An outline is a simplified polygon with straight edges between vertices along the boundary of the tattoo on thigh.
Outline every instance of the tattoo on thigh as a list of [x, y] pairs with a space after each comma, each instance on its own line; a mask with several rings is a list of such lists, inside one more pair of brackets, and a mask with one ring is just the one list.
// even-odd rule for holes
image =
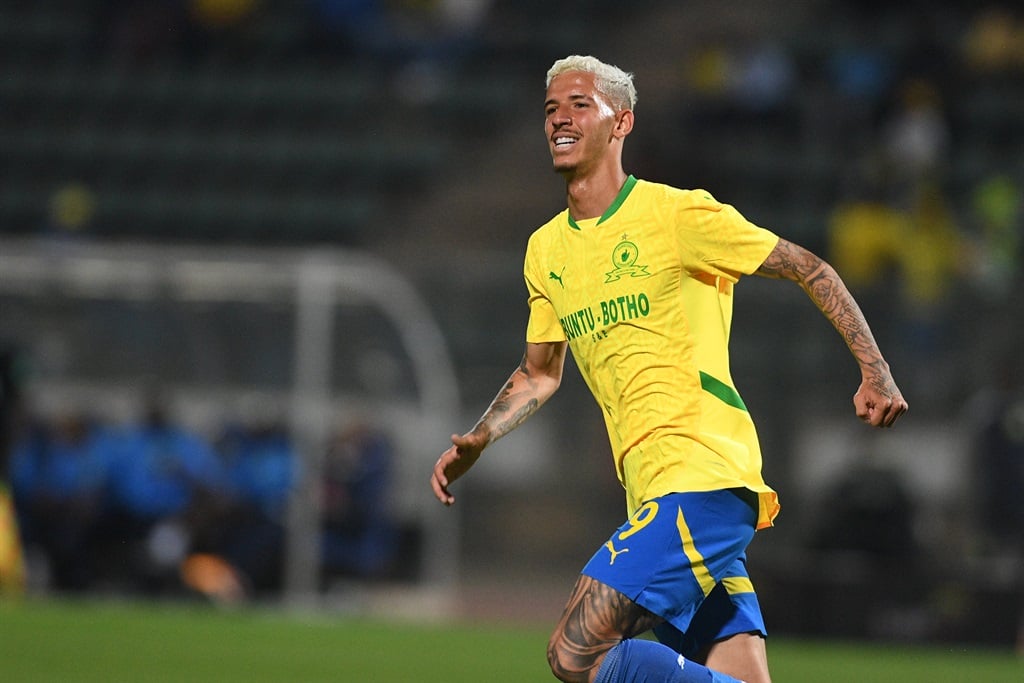
[[549, 659], [557, 675], [564, 680], [571, 680], [594, 667], [600, 656], [620, 641], [644, 633], [663, 621], [663, 619], [638, 605], [616, 590], [592, 578], [582, 575], [578, 579], [549, 648]]

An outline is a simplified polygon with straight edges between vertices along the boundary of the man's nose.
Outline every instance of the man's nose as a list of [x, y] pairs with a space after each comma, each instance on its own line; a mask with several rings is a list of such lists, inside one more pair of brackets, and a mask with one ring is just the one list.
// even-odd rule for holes
[[566, 126], [572, 123], [572, 119], [569, 112], [560, 110], [552, 116], [552, 123], [555, 128]]

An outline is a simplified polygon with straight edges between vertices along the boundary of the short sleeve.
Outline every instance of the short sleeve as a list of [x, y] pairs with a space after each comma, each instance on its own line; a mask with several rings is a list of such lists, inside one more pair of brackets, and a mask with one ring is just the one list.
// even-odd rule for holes
[[775, 247], [779, 239], [778, 235], [749, 221], [732, 206], [718, 202], [708, 193], [702, 190], [694, 190], [689, 193], [689, 201], [681, 202], [676, 215], [681, 252], [690, 254], [695, 258], [690, 262], [683, 261], [685, 267], [699, 270], [734, 281], [757, 270]]
[[524, 276], [528, 292], [529, 318], [527, 326], [526, 341], [530, 343], [535, 343], [565, 341], [567, 338], [552, 304], [547, 295], [543, 285], [544, 279], [538, 275], [536, 268], [536, 236], [530, 240], [527, 250], [524, 266]]

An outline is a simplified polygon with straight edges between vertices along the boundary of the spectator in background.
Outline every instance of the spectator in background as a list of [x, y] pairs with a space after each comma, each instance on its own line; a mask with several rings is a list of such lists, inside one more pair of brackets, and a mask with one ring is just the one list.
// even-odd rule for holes
[[984, 292], [991, 298], [1001, 301], [1010, 296], [1016, 283], [1024, 271], [1020, 262], [1024, 255], [1024, 204], [1021, 199], [1021, 187], [1008, 172], [998, 171], [981, 180], [975, 187], [971, 196], [972, 217], [977, 233], [981, 261], [979, 271], [980, 284]]
[[927, 79], [911, 78], [905, 82], [899, 90], [894, 109], [883, 122], [880, 137], [888, 185], [895, 189], [897, 202], [910, 204], [916, 201], [917, 195], [940, 182], [946, 170], [950, 143], [950, 132], [939, 91], [935, 85]]
[[20, 419], [22, 406], [23, 358], [16, 346], [5, 344], [0, 347], [0, 595], [19, 592], [24, 588], [25, 572], [21, 541], [14, 502], [11, 491], [11, 478], [10, 463], [15, 436], [16, 426]]
[[980, 8], [971, 18], [962, 39], [961, 54], [963, 61], [974, 74], [986, 77], [1002, 77], [1011, 76], [1024, 70], [1024, 24], [1018, 14], [1008, 6], [993, 5]]
[[44, 227], [44, 234], [56, 244], [64, 244], [75, 243], [88, 238], [96, 214], [97, 198], [92, 189], [84, 183], [72, 182], [59, 187], [49, 199], [47, 223]]
[[[926, 165], [914, 166], [919, 170], [899, 178], [912, 179], [913, 191], [902, 194], [910, 185], [897, 183], [898, 191], [894, 193], [890, 166], [867, 163], [854, 183], [858, 188], [832, 211], [829, 221], [829, 257], [856, 295], [866, 300], [867, 312], [883, 326], [894, 325], [892, 332], [910, 340], [910, 344], [896, 349], [895, 362], [901, 362], [900, 353], [912, 355], [903, 361], [914, 371], [910, 379], [917, 393], [927, 402], [946, 400], [949, 391], [960, 387], [949, 380], [955, 362], [948, 350], [954, 334], [951, 318], [958, 296], [957, 286], [975, 269], [973, 248], [960, 227], [953, 209]], [[872, 311], [873, 301], [890, 301], [895, 297], [900, 305], [894, 323], [888, 320], [884, 310]]]
[[190, 549], [193, 538], [206, 532], [204, 526], [217, 517], [204, 513], [225, 496], [225, 479], [220, 463], [211, 445], [201, 436], [170, 421], [161, 398], [154, 396], [149, 398], [144, 416], [140, 423], [124, 431], [118, 438], [111, 480], [113, 500], [121, 516], [123, 532], [131, 545], [133, 577], [142, 580], [144, 589], [159, 592], [177, 586], [178, 568]]
[[279, 524], [284, 524], [290, 494], [298, 478], [298, 461], [286, 427], [280, 420], [257, 420], [253, 424], [230, 425], [219, 445], [232, 495], [260, 516]]
[[357, 424], [337, 434], [328, 451], [323, 484], [322, 553], [325, 574], [329, 576], [337, 574], [363, 576], [378, 576], [387, 571], [397, 550], [396, 529], [389, 512], [392, 508], [384, 502], [391, 497], [393, 448], [387, 436], [365, 424]]
[[849, 286], [859, 294], [885, 294], [893, 285], [905, 236], [910, 230], [908, 215], [886, 202], [878, 188], [867, 187], [836, 206], [829, 219], [829, 259], [842, 274]]
[[902, 314], [907, 324], [907, 338], [917, 361], [919, 388], [934, 397], [945, 397], [942, 385], [950, 375], [942, 373], [952, 370], [945, 365], [956, 361], [948, 357], [949, 342], [953, 333], [951, 315], [957, 284], [962, 283], [969, 269], [973, 269], [973, 256], [946, 198], [935, 184], [920, 186], [908, 214], [910, 231], [905, 237], [900, 254], [901, 291], [903, 308]]
[[693, 93], [687, 107], [699, 106], [698, 119], [710, 117], [737, 123], [780, 124], [789, 114], [788, 107], [797, 82], [796, 68], [792, 57], [783, 45], [771, 41], [763, 40], [741, 50], [729, 44], [712, 44], [695, 51], [685, 62], [685, 77]]
[[82, 591], [92, 587], [97, 576], [96, 543], [106, 511], [107, 484], [110, 471], [110, 441], [105, 431], [81, 413], [73, 412], [55, 418], [49, 423], [38, 423], [29, 428], [18, 444], [13, 460], [12, 477], [26, 548], [38, 547], [46, 559], [51, 588], [63, 591]]
[[250, 424], [230, 424], [216, 446], [224, 467], [229, 496], [219, 522], [208, 525], [206, 537], [196, 539], [195, 550], [219, 555], [240, 574], [247, 590], [259, 593], [277, 590], [281, 587], [287, 509], [290, 496], [299, 477], [299, 462], [285, 426], [278, 419], [260, 419]]
[[[916, 64], [900, 78], [891, 72], [895, 65], [881, 50], [871, 48], [881, 60], [869, 69], [872, 84], [855, 87], [870, 102], [880, 97], [880, 85], [895, 84], [889, 107], [880, 107], [876, 120], [857, 141], [856, 147], [863, 156], [853, 183], [858, 189], [855, 196], [838, 204], [830, 217], [830, 257], [860, 298], [882, 301], [896, 295], [900, 303], [897, 327], [891, 332], [907, 337], [911, 344], [896, 348], [895, 363], [903, 360], [899, 354], [907, 354], [906, 365], [915, 371], [909, 379], [916, 394], [936, 404], [960, 387], [951, 378], [953, 361], [948, 352], [954, 331], [948, 319], [958, 297], [957, 285], [974, 266], [973, 254], [944, 191], [950, 160], [951, 130], [941, 92], [944, 64]], [[917, 62], [932, 54], [930, 26], [914, 27]], [[888, 323], [884, 317], [872, 312], [882, 325]]]
[[9, 594], [17, 595], [24, 590], [25, 580], [25, 571], [15, 507], [8, 489], [0, 486], [0, 597]]

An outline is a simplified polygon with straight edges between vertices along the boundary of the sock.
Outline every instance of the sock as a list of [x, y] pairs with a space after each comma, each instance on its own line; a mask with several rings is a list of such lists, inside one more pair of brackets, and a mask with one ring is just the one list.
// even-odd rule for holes
[[742, 683], [733, 678], [686, 659], [668, 647], [656, 642], [645, 640], [630, 639], [620, 642], [607, 653], [594, 683]]

